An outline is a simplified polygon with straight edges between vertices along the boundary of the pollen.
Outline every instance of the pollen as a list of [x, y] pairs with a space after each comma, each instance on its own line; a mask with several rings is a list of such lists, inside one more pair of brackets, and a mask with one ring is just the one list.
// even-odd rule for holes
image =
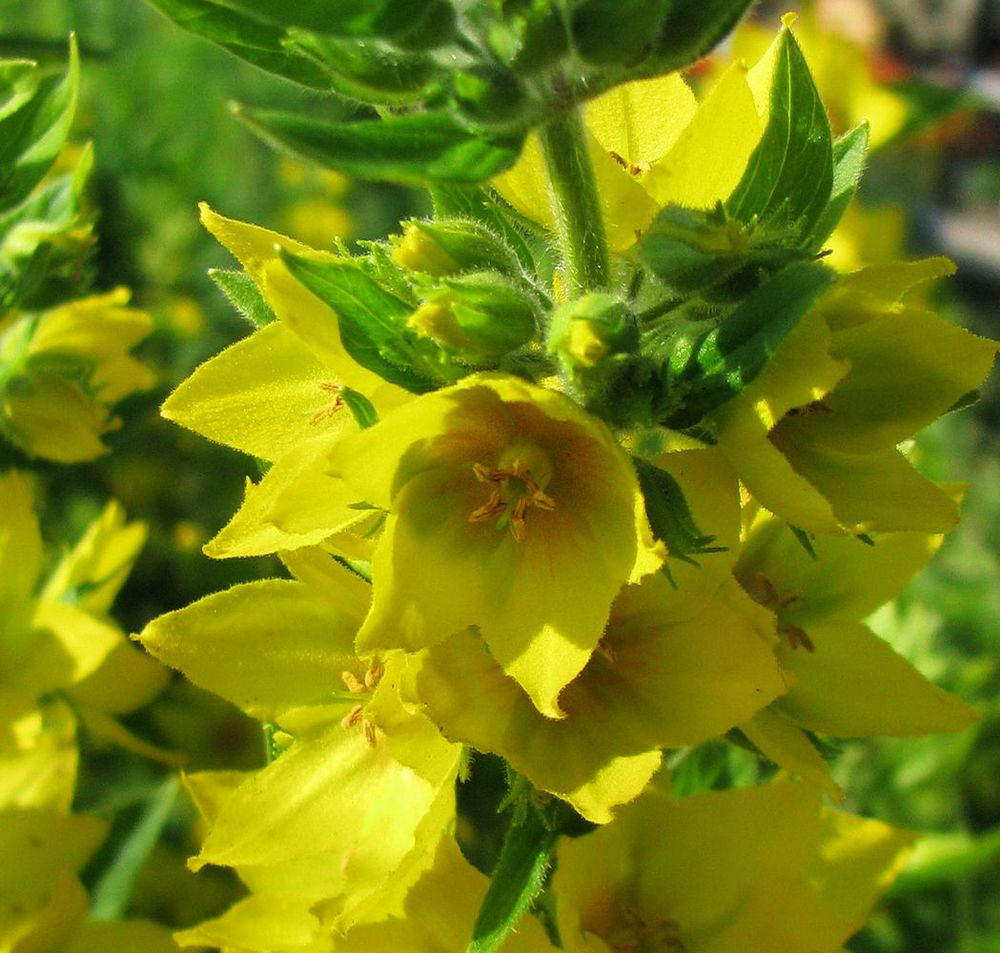
[[473, 471], [477, 480], [487, 484], [490, 489], [487, 501], [469, 515], [469, 522], [477, 523], [496, 519], [499, 530], [508, 529], [515, 541], [522, 542], [526, 534], [526, 514], [531, 507], [550, 512], [555, 508], [555, 501], [543, 491], [523, 458], [517, 457], [508, 468], [490, 469], [479, 463], [473, 464]]

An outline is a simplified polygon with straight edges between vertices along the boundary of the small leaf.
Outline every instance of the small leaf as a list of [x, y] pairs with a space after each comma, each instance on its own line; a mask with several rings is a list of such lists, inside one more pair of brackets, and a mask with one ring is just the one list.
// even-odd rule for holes
[[352, 414], [361, 429], [365, 429], [377, 423], [379, 418], [377, 412], [372, 404], [363, 394], [348, 387], [342, 387], [338, 394]]
[[549, 828], [536, 808], [529, 804], [518, 824], [515, 820], [509, 829], [495, 870], [475, 923], [472, 941], [467, 948], [467, 953], [495, 953], [503, 944], [543, 887], [551, 852], [559, 836], [558, 832]]
[[275, 321], [275, 316], [251, 278], [244, 271], [216, 269], [210, 269], [208, 273], [210, 277], [240, 314], [258, 328]]
[[833, 143], [833, 178], [830, 198], [804, 245], [809, 250], [817, 252], [832, 233], [856, 192], [864, 167], [869, 141], [869, 125], [865, 120]]
[[238, 116], [260, 137], [273, 145], [361, 178], [386, 180], [409, 184], [420, 184], [430, 181], [473, 183], [488, 179], [514, 163], [520, 148], [519, 138], [487, 139], [470, 132], [447, 114], [435, 113], [390, 116], [381, 120], [332, 123], [283, 112], [260, 110], [245, 111], [234, 107]]
[[283, 44], [285, 30], [262, 20], [251, 10], [241, 12], [214, 0], [151, 0], [152, 4], [184, 29], [215, 43], [236, 56], [267, 71], [313, 88], [330, 89], [330, 83], [326, 72], [311, 59], [294, 49], [286, 49]]
[[790, 31], [785, 29], [779, 38], [770, 95], [770, 116], [762, 138], [751, 157], [741, 180], [726, 203], [728, 211], [740, 221], [749, 222], [755, 218], [778, 225], [795, 226], [798, 235], [808, 236], [830, 199], [833, 180], [832, 138], [826, 112], [801, 51]]
[[403, 323], [412, 310], [408, 304], [387, 291], [352, 261], [319, 261], [296, 256], [286, 252], [282, 257], [292, 274], [323, 301], [337, 312], [341, 340], [345, 349], [360, 364], [391, 382], [417, 393], [431, 390], [440, 381], [438, 373], [409, 333], [404, 330]]
[[654, 536], [666, 544], [668, 556], [696, 565], [695, 555], [724, 551], [724, 547], [712, 547], [715, 536], [703, 534], [697, 527], [680, 485], [673, 475], [648, 462], [634, 457], [633, 461], [645, 501], [645, 510]]
[[133, 823], [116, 839], [115, 834], [119, 825], [117, 820], [108, 843], [95, 860], [93, 864], [101, 864], [101, 872], [94, 883], [91, 893], [92, 898], [91, 915], [96, 920], [110, 920], [120, 918], [128, 908], [141, 870], [159, 839], [172, 810], [180, 785], [177, 777], [170, 777], [150, 794]]

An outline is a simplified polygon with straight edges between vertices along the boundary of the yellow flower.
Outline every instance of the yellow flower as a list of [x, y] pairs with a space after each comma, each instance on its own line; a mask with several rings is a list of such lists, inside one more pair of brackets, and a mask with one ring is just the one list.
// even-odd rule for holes
[[354, 638], [371, 599], [368, 585], [321, 550], [308, 548], [287, 556], [297, 580], [269, 580], [237, 586], [152, 621], [139, 637], [152, 654], [184, 672], [191, 681], [231, 701], [252, 716], [276, 725], [283, 750], [267, 767], [244, 775], [193, 776], [193, 790], [211, 825], [193, 867], [210, 863], [234, 867], [252, 890], [267, 895], [295, 894], [307, 908], [323, 900], [326, 915], [343, 928], [362, 916], [367, 906], [382, 907], [414, 879], [445, 825], [452, 821], [459, 748], [445, 741], [426, 717], [406, 711], [398, 696], [399, 659], [362, 660], [354, 652]]
[[151, 386], [154, 380], [151, 370], [129, 354], [130, 349], [150, 333], [153, 324], [147, 313], [126, 307], [130, 293], [122, 287], [108, 293], [91, 296], [36, 314], [13, 314], [0, 324], [0, 430], [27, 454], [66, 463], [92, 459], [106, 451], [100, 438], [121, 424], [111, 413], [111, 406], [130, 393]]
[[724, 733], [786, 690], [774, 653], [777, 642], [771, 615], [750, 601], [728, 575], [736, 554], [739, 519], [735, 478], [714, 449], [667, 453], [661, 460], [681, 485], [698, 525], [728, 547], [728, 551], [705, 555], [701, 568], [681, 563], [674, 588], [660, 572], [620, 591], [600, 641], [582, 672], [564, 688], [558, 700], [566, 718], [557, 721], [540, 714], [527, 695], [482, 648], [480, 639], [471, 631], [462, 632], [420, 654], [409, 666], [408, 690], [448, 737], [503, 756], [537, 787], [565, 799], [590, 821], [608, 823], [616, 806], [636, 798], [660, 764], [660, 749], [691, 745]]
[[951, 271], [951, 264], [942, 259], [874, 266], [843, 277], [781, 343], [760, 376], [705, 421], [754, 498], [773, 513], [809, 532], [946, 531], [957, 521], [957, 508], [950, 496], [914, 470], [896, 446], [942, 414], [979, 385], [992, 366], [998, 345], [954, 326], [909, 300], [907, 294], [921, 283]]
[[562, 945], [570, 953], [610, 953], [651, 949], [689, 953], [835, 953], [862, 924], [875, 900], [899, 872], [913, 836], [881, 823], [820, 808], [818, 788], [783, 781], [756, 788], [704, 793], [676, 801], [654, 786], [612, 824], [587, 835], [561, 843], [553, 885]]
[[960, 730], [978, 721], [977, 713], [959, 699], [936, 687], [859, 620], [899, 593], [939, 546], [942, 536], [916, 532], [873, 534], [871, 546], [847, 537], [824, 537], [813, 540], [816, 558], [810, 557], [783, 522], [761, 514], [753, 525], [735, 567], [735, 576], [751, 596], [777, 613], [778, 630], [783, 639], [776, 652], [790, 690], [740, 728], [763, 753], [787, 769], [821, 782], [834, 791], [826, 764], [803, 733], [804, 729], [843, 738], [878, 736], [911, 736]]
[[[71, 741], [77, 717], [94, 733], [146, 755], [162, 756], [131, 735], [113, 716], [133, 711], [158, 693], [168, 677], [160, 667], [129, 645], [124, 635], [106, 615], [146, 536], [141, 524], [126, 524], [119, 506], [112, 502], [57, 565], [45, 584], [40, 586], [43, 550], [28, 478], [14, 471], [0, 478], [0, 495], [6, 503], [0, 525], [0, 706], [3, 710], [6, 737], [0, 737], [0, 790], [8, 788], [17, 796], [13, 803], [46, 806], [65, 805], [72, 792], [76, 757]], [[50, 701], [54, 693], [65, 693], [72, 704], [73, 716], [65, 704]], [[13, 778], [20, 778], [24, 788], [17, 794]], [[27, 775], [37, 770], [32, 782]]]

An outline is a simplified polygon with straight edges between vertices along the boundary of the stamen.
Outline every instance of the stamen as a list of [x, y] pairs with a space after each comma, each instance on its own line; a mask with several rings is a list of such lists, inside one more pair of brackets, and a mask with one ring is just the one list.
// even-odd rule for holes
[[815, 653], [815, 646], [807, 632], [800, 627], [795, 625], [784, 625], [779, 627], [779, 632], [787, 637], [790, 646], [793, 649], [803, 648], [810, 653]]
[[333, 396], [332, 400], [314, 414], [310, 421], [310, 425], [316, 425], [322, 421], [333, 416], [344, 406], [344, 401], [340, 394], [341, 385], [333, 381], [323, 381], [319, 383], [320, 389]]
[[499, 530], [508, 529], [517, 543], [523, 541], [526, 535], [526, 512], [531, 507], [551, 512], [555, 507], [555, 501], [543, 492], [524, 460], [519, 457], [507, 468], [490, 469], [479, 463], [473, 464], [473, 473], [478, 481], [490, 485], [490, 494], [485, 503], [469, 513], [468, 521], [475, 523], [496, 519]]

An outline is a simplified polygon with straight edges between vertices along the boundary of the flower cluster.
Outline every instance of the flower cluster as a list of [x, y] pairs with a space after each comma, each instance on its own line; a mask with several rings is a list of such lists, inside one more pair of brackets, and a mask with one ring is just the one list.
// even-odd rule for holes
[[[734, 64], [699, 104], [678, 74], [620, 86], [586, 105], [585, 124], [544, 127], [492, 189], [451, 195], [453, 209], [359, 255], [318, 249], [203, 208], [203, 223], [242, 264], [270, 321], [195, 371], [164, 404], [166, 417], [268, 463], [233, 518], [206, 547], [215, 558], [278, 554], [292, 577], [242, 584], [152, 621], [138, 637], [150, 653], [265, 724], [272, 759], [256, 772], [192, 774], [187, 781], [207, 828], [195, 865], [232, 866], [251, 892], [225, 915], [179, 935], [178, 942], [238, 951], [456, 950], [493, 929], [506, 950], [838, 951], [904, 860], [910, 835], [820, 805], [821, 791], [840, 796], [816, 740], [961, 730], [977, 714], [933, 685], [860, 621], [906, 585], [957, 519], [956, 492], [920, 476], [899, 448], [914, 432], [966, 399], [988, 373], [997, 347], [936, 317], [914, 291], [950, 268], [940, 259], [833, 273], [819, 253], [856, 186], [865, 130], [834, 143], [800, 51], [786, 28], [752, 71]], [[501, 756], [525, 796], [509, 843], [535, 830], [543, 865], [572, 818], [584, 835], [558, 843], [549, 927], [496, 914], [497, 894], [455, 849], [455, 785], [469, 750]], [[674, 798], [663, 758], [723, 736], [748, 747], [788, 776], [757, 788]], [[568, 143], [594, 180], [599, 241], [580, 235], [560, 145]], [[493, 885], [509, 873], [505, 849]]]

